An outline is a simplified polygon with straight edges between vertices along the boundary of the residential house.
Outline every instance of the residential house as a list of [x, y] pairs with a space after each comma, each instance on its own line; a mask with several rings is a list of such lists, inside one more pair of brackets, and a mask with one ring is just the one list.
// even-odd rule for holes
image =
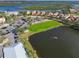
[[13, 44], [14, 44], [17, 39], [15, 39], [15, 34], [11, 32], [3, 36], [8, 39], [9, 39], [10, 43]]
[[32, 11], [32, 16], [36, 16], [37, 12], [38, 11], [33, 10], [35, 11]]
[[18, 15], [20, 13], [17, 11], [8, 11], [10, 12], [6, 12], [4, 13], [8, 16], [13, 15]]
[[10, 25], [6, 23], [1, 25], [0, 24], [0, 28], [4, 28], [9, 26]]
[[45, 10], [44, 12], [43, 10], [41, 13], [42, 16], [46, 14]]
[[53, 14], [54, 13], [50, 12], [49, 11], [48, 16], [53, 16]]
[[2, 24], [6, 21], [5, 17], [1, 16], [0, 17], [0, 26]]
[[16, 26], [14, 27], [20, 26], [25, 23], [24, 22], [24, 21], [20, 19], [18, 19], [18, 21], [17, 19], [13, 25]]
[[37, 11], [37, 15], [36, 13], [37, 16], [41, 15], [41, 11]]
[[26, 14], [29, 15], [31, 14], [31, 11], [29, 10], [27, 10]]
[[71, 14], [72, 13], [75, 13], [79, 11], [76, 9], [70, 9]]
[[59, 15], [59, 12], [55, 12], [54, 15], [55, 17]]

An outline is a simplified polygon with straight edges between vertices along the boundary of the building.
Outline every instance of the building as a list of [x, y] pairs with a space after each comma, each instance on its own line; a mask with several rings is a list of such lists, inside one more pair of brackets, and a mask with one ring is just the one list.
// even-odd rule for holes
[[35, 16], [36, 16], [37, 12], [38, 11], [32, 11], [32, 15]]
[[71, 14], [72, 13], [75, 13], [79, 11], [76, 9], [70, 9]]
[[23, 44], [20, 42], [12, 46], [8, 47], [4, 47], [4, 51], [3, 49], [4, 53], [4, 58], [28, 58], [28, 55], [26, 53], [24, 47], [23, 49]]
[[0, 28], [4, 28], [9, 26], [10, 25], [6, 23], [1, 25], [0, 24]]
[[5, 21], [6, 20], [5, 17], [1, 16], [0, 17], [0, 24], [3, 24]]
[[49, 11], [48, 16], [53, 16], [53, 14], [54, 13], [50, 12]]
[[13, 44], [14, 44], [17, 39], [13, 38], [15, 37], [15, 34], [11, 32], [11, 33], [6, 34], [4, 37], [8, 39], [9, 39], [10, 43]]
[[26, 14], [29, 15], [31, 14], [31, 11], [28, 10]]
[[41, 15], [41, 11], [37, 11], [37, 15], [36, 13], [37, 16]]
[[17, 11], [8, 11], [10, 12], [5, 12], [5, 14], [9, 16], [12, 15], [18, 15], [20, 13]]
[[43, 10], [41, 13], [42, 16], [46, 14], [45, 10], [44, 12]]
[[0, 45], [0, 58], [3, 58], [3, 47], [4, 46]]

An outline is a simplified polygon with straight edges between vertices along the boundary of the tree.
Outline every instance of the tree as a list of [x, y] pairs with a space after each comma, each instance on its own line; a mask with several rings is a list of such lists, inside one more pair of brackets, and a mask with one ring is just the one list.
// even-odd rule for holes
[[26, 12], [19, 12], [19, 14], [25, 17], [26, 17], [27, 13], [26, 15]]

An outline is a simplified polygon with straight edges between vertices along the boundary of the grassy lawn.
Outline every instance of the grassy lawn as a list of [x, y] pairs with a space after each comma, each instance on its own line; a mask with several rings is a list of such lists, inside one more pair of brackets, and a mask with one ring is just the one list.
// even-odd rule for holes
[[62, 25], [62, 24], [56, 21], [52, 20], [51, 21], [47, 21], [40, 23], [31, 25], [29, 29], [32, 33], [36, 33], [40, 32], [53, 28], [57, 27], [61, 25]]

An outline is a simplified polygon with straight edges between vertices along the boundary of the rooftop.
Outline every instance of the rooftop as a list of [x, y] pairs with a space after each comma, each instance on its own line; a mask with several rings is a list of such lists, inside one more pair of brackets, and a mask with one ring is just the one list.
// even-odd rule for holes
[[[7, 58], [27, 58], [29, 56], [27, 56], [25, 51], [23, 47], [23, 44], [19, 42], [18, 44], [10, 47], [5, 47], [4, 50], [4, 57]], [[9, 54], [9, 52], [10, 52], [10, 53]]]

